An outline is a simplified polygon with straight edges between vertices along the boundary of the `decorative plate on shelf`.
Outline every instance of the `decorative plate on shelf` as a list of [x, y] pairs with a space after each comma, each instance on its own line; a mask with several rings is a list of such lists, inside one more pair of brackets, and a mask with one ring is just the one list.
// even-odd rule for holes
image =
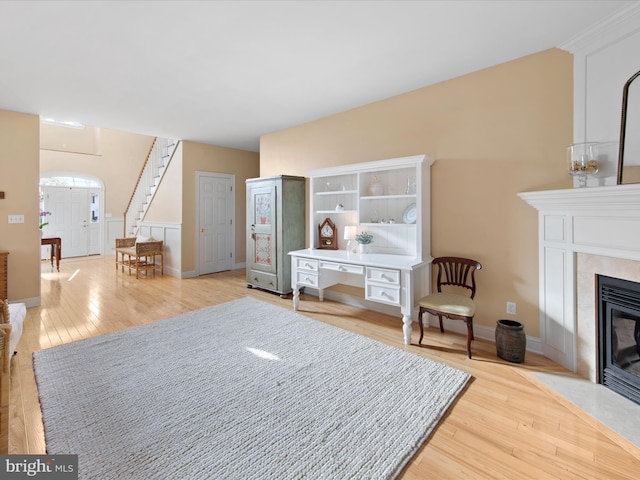
[[415, 224], [417, 219], [417, 214], [416, 203], [409, 205], [405, 210], [403, 214], [403, 220], [405, 224]]

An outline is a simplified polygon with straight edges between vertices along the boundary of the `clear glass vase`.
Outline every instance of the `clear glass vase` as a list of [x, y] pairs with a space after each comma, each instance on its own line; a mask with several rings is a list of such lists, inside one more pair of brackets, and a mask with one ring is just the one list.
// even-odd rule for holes
[[571, 145], [566, 148], [566, 153], [568, 173], [578, 179], [578, 187], [582, 188], [587, 186], [587, 179], [597, 173], [599, 168], [598, 161], [598, 147], [599, 143], [595, 142], [585, 142]]

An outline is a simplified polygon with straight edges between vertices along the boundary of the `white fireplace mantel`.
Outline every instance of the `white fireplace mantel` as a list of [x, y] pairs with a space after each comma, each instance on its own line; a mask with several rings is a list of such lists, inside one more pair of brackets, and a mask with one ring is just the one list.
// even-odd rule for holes
[[581, 188], [526, 192], [519, 193], [518, 196], [540, 211], [550, 211], [567, 210], [580, 212], [598, 210], [635, 210], [640, 216], [640, 184], [630, 184], [587, 188]]
[[583, 253], [636, 261], [640, 261], [640, 184], [574, 189], [524, 192], [517, 195], [539, 211], [539, 286], [540, 336], [543, 354], [575, 372], [577, 367], [577, 306], [576, 254]]

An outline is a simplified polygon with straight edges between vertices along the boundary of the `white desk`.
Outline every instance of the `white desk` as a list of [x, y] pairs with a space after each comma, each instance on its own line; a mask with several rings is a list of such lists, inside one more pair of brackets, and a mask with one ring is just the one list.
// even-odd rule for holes
[[348, 275], [364, 276], [365, 299], [372, 301], [400, 307], [402, 315], [404, 338], [404, 343], [408, 345], [411, 341], [412, 325], [412, 315], [416, 286], [421, 285], [420, 290], [428, 290], [428, 283], [424, 286], [425, 281], [418, 281], [417, 275], [428, 263], [409, 256], [385, 254], [350, 254], [343, 250], [326, 250], [306, 249], [288, 252], [293, 257], [291, 265], [292, 271], [291, 280], [293, 291], [293, 305], [295, 310], [299, 308], [300, 289], [304, 287], [318, 288], [319, 300], [323, 301], [323, 289], [346, 281]]

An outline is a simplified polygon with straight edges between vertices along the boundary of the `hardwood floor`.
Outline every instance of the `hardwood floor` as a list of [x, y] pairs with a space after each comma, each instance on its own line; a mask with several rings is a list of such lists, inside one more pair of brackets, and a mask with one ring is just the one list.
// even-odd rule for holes
[[[404, 346], [400, 319], [302, 295], [300, 313], [469, 372], [474, 379], [426, 444], [407, 466], [401, 478], [409, 480], [429, 478], [510, 479], [636, 479], [640, 470], [640, 450], [529, 376], [530, 371], [567, 372], [544, 357], [527, 352], [526, 363], [521, 365], [504, 362], [497, 357], [494, 343], [478, 340], [472, 342], [473, 360], [467, 359], [465, 336], [428, 329], [424, 342], [430, 347]], [[137, 279], [115, 269], [113, 256], [63, 260], [59, 272], [53, 272], [47, 263], [42, 264], [42, 303], [40, 307], [29, 308], [17, 354], [12, 361], [10, 453], [45, 454], [43, 428], [31, 359], [32, 352], [53, 346], [150, 322], [192, 310], [246, 296], [250, 296], [292, 310], [292, 300], [258, 290], [246, 288], [243, 269], [183, 280], [168, 276]], [[414, 327], [414, 343], [418, 334]]]

